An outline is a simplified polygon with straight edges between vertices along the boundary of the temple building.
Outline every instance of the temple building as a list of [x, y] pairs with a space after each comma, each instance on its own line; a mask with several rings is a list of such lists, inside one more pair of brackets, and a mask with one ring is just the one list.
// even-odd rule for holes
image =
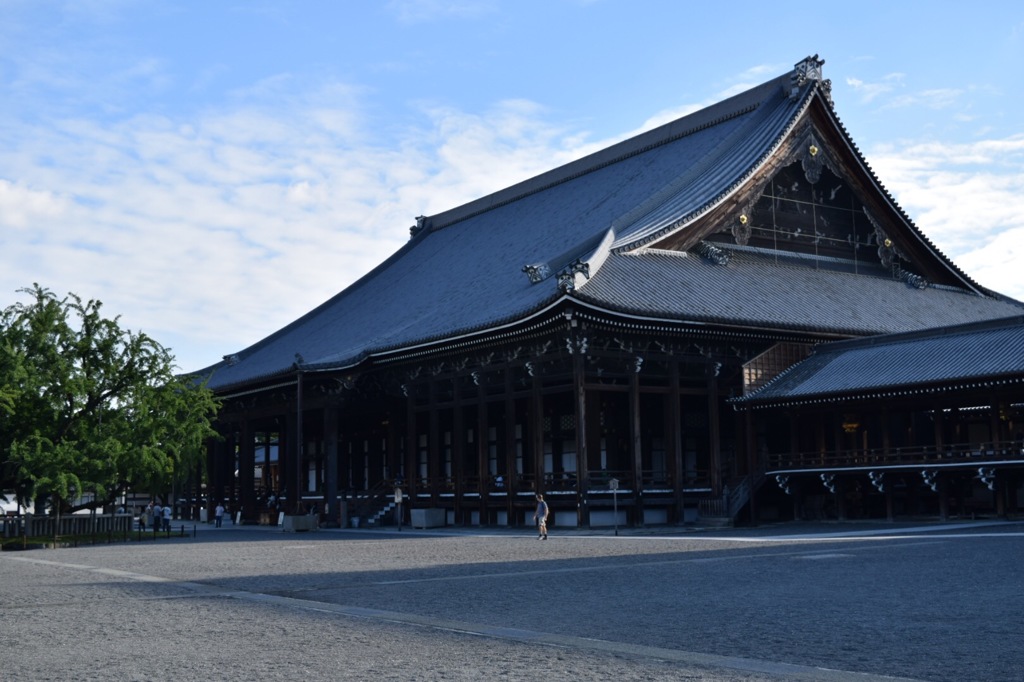
[[[953, 445], [956, 455], [1006, 446], [1022, 423], [1016, 409], [1024, 361], [1017, 345], [1016, 382], [996, 394], [970, 385], [989, 379], [981, 362], [966, 368], [978, 381], [941, 373], [955, 366], [935, 359], [974, 357], [996, 346], [971, 346], [1007, 319], [1024, 315], [1022, 304], [978, 285], [935, 247], [888, 194], [842, 125], [817, 56], [798, 62], [793, 70], [732, 98], [470, 203], [415, 220], [408, 243], [364, 277], [301, 318], [200, 373], [223, 400], [218, 426], [224, 438], [209, 445], [207, 498], [225, 499], [250, 522], [266, 521], [270, 507], [293, 515], [315, 508], [327, 524], [386, 523], [400, 488], [405, 509], [450, 525], [528, 525], [537, 491], [545, 494], [557, 526], [595, 527], [802, 517], [961, 511], [946, 489], [979, 484], [977, 458], [954, 470], [929, 459]], [[898, 356], [902, 372], [891, 378], [876, 373]], [[999, 496], [999, 511], [1016, 504], [1015, 493]], [[848, 358], [842, 372], [829, 369], [835, 357]], [[936, 389], [917, 402], [919, 383]]]

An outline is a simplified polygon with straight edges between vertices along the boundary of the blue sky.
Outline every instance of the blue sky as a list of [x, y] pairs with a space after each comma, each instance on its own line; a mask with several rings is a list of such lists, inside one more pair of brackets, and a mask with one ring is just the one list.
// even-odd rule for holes
[[838, 115], [885, 186], [937, 247], [983, 285], [1024, 300], [1024, 2], [705, 2], [640, 0], [527, 0], [261, 1], [0, 0], [0, 307], [24, 299], [16, 291], [37, 282], [51, 290], [103, 300], [105, 312], [171, 348], [182, 370], [198, 369], [256, 342], [341, 290], [405, 243], [416, 215], [436, 213], [546, 170], [783, 73], [809, 54], [823, 57]]

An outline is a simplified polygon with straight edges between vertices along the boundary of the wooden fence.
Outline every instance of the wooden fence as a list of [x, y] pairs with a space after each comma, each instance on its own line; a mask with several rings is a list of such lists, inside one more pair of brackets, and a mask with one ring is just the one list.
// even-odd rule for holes
[[65, 515], [60, 517], [27, 514], [16, 516], [10, 516], [0, 519], [4, 537], [41, 537], [98, 535], [113, 534], [127, 534], [134, 529], [134, 517], [130, 514]]

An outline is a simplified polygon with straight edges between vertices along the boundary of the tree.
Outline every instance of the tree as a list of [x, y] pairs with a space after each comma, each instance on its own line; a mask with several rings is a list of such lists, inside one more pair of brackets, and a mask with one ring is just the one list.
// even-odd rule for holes
[[[146, 335], [121, 328], [117, 318], [103, 318], [100, 300], [84, 301], [74, 293], [61, 300], [38, 284], [19, 291], [32, 297], [29, 303], [17, 303], [0, 312], [0, 459], [3, 463], [4, 487], [13, 486], [22, 501], [48, 495], [55, 511], [71, 511], [111, 503], [128, 488], [156, 492], [165, 490], [175, 472], [195, 470], [207, 438], [217, 436], [211, 425], [220, 403], [198, 378], [174, 374], [174, 359], [168, 350]], [[74, 506], [73, 501], [86, 493], [94, 493], [94, 502]]]

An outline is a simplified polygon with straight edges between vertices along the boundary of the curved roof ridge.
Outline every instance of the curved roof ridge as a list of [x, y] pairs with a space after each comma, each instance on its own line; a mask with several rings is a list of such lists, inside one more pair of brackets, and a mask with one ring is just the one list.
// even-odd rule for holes
[[[690, 203], [691, 208], [684, 213], [673, 215], [670, 209], [648, 227], [622, 231], [630, 233], [624, 236], [614, 248], [618, 252], [626, 251], [641, 247], [676, 231], [721, 203], [733, 193], [773, 155], [776, 150], [789, 136], [806, 111], [818, 90], [818, 81], [808, 81], [797, 105], [790, 107], [788, 96], [781, 98], [778, 106], [766, 111], [760, 126], [746, 131], [747, 135], [737, 138], [747, 143], [716, 159], [717, 165], [712, 176], [720, 182], [728, 173], [735, 173], [731, 182], [723, 187], [708, 179], [707, 175], [701, 176], [702, 183], [690, 182], [674, 196], [675, 200], [662, 205], [667, 209], [684, 206]], [[738, 172], [725, 162], [741, 157], [752, 148], [761, 150], [759, 156]], [[716, 190], [715, 194], [696, 205], [686, 201], [688, 197], [686, 190], [698, 190], [702, 188]], [[785, 119], [784, 123], [774, 118]]]
[[685, 191], [704, 180], [709, 169], [713, 167], [735, 151], [735, 143], [749, 139], [751, 131], [762, 125], [770, 110], [765, 112], [762, 101], [759, 112], [728, 135], [709, 153], [675, 179], [663, 187], [643, 202], [613, 221], [612, 225], [620, 235], [619, 241], [629, 242], [635, 238], [635, 226], [644, 219], [683, 195]]
[[756, 110], [776, 88], [791, 81], [795, 71], [790, 72], [717, 103], [625, 140], [486, 196], [427, 218], [426, 225], [431, 230], [437, 230], [558, 185], [699, 132]]

